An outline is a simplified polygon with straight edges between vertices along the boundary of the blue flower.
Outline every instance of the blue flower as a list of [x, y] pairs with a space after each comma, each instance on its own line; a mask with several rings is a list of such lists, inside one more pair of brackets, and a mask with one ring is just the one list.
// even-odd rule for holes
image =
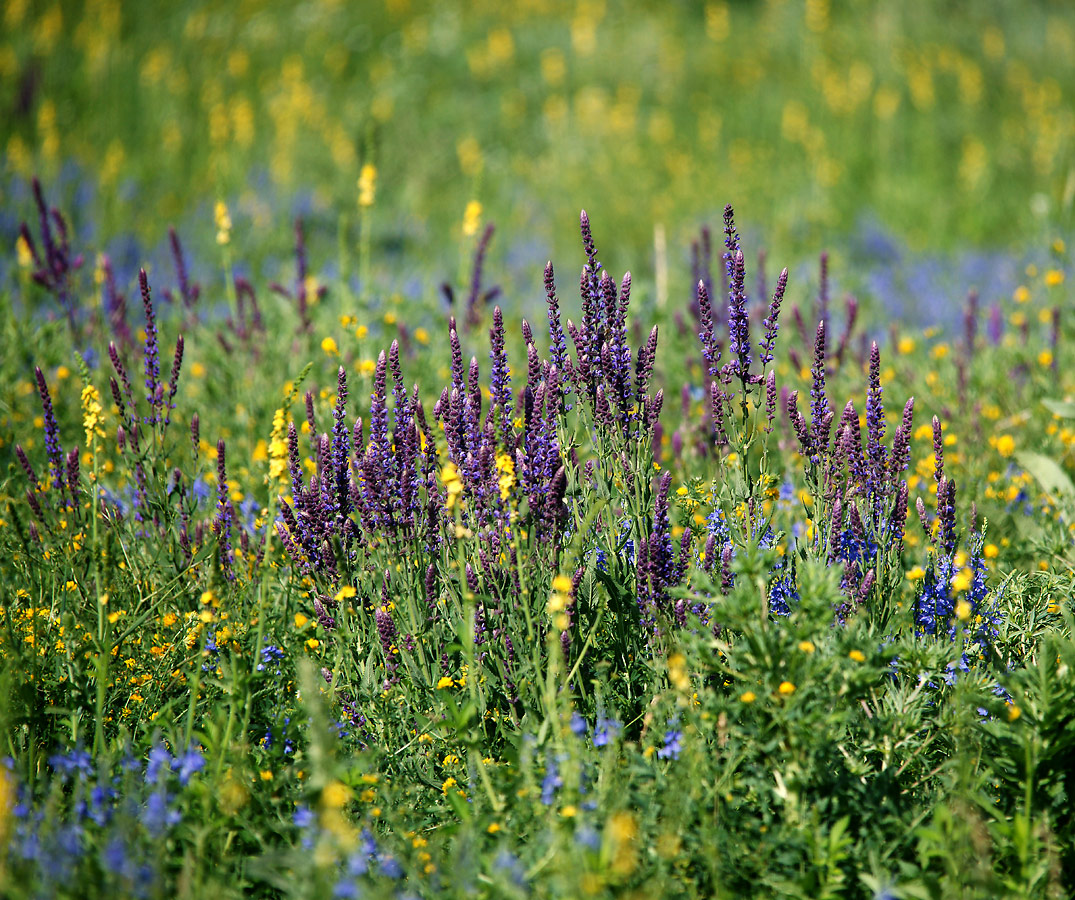
[[172, 766], [172, 756], [164, 745], [158, 744], [151, 749], [146, 766], [145, 775], [146, 782], [152, 784], [158, 784], [160, 780], [162, 771], [169, 771]]
[[676, 729], [672, 729], [666, 732], [664, 746], [657, 751], [657, 757], [664, 759], [669, 758], [674, 759], [678, 759], [682, 748], [680, 741], [682, 737], [682, 731]]
[[181, 814], [176, 810], [167, 806], [167, 798], [163, 792], [154, 792], [148, 799], [146, 805], [141, 814], [141, 820], [151, 835], [156, 838], [162, 836], [165, 831], [181, 821]]
[[622, 723], [614, 719], [605, 718], [603, 715], [599, 715], [594, 732], [593, 742], [594, 746], [599, 747], [605, 746], [618, 735], [622, 728]]
[[206, 763], [202, 753], [192, 745], [182, 756], [173, 762], [173, 766], [178, 772], [178, 778], [180, 785], [186, 786], [189, 782], [192, 775], [205, 767]]
[[92, 756], [82, 748], [76, 748], [65, 754], [57, 754], [50, 757], [49, 763], [55, 771], [65, 776], [76, 774], [82, 779], [93, 773], [93, 763]]

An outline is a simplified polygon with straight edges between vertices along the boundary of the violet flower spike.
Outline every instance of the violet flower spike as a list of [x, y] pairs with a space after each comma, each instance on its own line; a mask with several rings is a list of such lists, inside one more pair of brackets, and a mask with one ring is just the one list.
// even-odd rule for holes
[[65, 473], [64, 464], [64, 455], [59, 436], [59, 427], [54, 412], [53, 406], [45, 378], [40, 367], [35, 367], [35, 376], [43, 410], [45, 443], [50, 466], [50, 479], [53, 487], [61, 488], [64, 482]]
[[144, 359], [145, 384], [147, 391], [147, 399], [151, 407], [151, 414], [147, 421], [148, 425], [156, 422], [156, 411], [152, 409], [156, 397], [160, 374], [159, 353], [155, 315], [150, 292], [147, 275], [144, 268], [139, 271], [139, 282], [145, 313], [146, 323], [145, 328]]
[[764, 367], [773, 360], [773, 351], [778, 329], [778, 319], [781, 305], [786, 289], [788, 277], [788, 271], [785, 267], [780, 274], [769, 308], [767, 316], [763, 323], [765, 330], [763, 339], [760, 345], [761, 354], [759, 358], [760, 364]]

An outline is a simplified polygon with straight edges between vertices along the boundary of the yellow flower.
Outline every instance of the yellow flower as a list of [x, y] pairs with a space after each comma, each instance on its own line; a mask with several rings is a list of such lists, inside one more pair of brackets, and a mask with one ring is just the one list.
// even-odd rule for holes
[[1013, 295], [1013, 299], [1018, 303], [1025, 303], [1029, 301], [1030, 297], [1030, 293], [1027, 287], [1021, 285], [1016, 288]]
[[271, 781], [273, 778], [273, 774], [271, 770], [262, 770], [258, 773], [262, 781]]
[[501, 500], [506, 500], [515, 482], [514, 460], [508, 453], [502, 453], [496, 457], [496, 468], [500, 475], [498, 482]]
[[444, 466], [441, 471], [441, 479], [445, 486], [447, 493], [447, 500], [446, 504], [448, 509], [453, 509], [459, 497], [463, 490], [463, 484], [457, 468], [454, 463], [449, 461]]
[[230, 241], [230, 232], [232, 228], [232, 221], [226, 204], [222, 201], [218, 201], [215, 206], [214, 213], [214, 218], [215, 224], [218, 230], [216, 240], [219, 245], [227, 245]]
[[996, 545], [989, 543], [984, 546], [983, 551], [984, 556], [989, 559], [997, 558], [999, 551]]
[[922, 579], [925, 575], [925, 570], [920, 566], [916, 565], [906, 573], [906, 578], [911, 581], [916, 581]]
[[1013, 703], [1010, 703], [1008, 709], [1008, 721], [1013, 722], [1021, 716], [1021, 709]]
[[563, 574], [559, 574], [552, 580], [552, 590], [559, 593], [570, 594], [573, 588], [573, 580], [568, 576]]
[[916, 343], [914, 339], [908, 336], [900, 337], [897, 347], [897, 350], [900, 355], [907, 355], [913, 352], [916, 347]]
[[[954, 590], [961, 593], [966, 591], [970, 588], [973, 581], [973, 572], [969, 567], [965, 567], [952, 576], [951, 583]], [[968, 618], [969, 616], [969, 608], [968, 610]]]
[[1039, 365], [1044, 368], [1047, 368], [1051, 366], [1053, 362], [1053, 355], [1051, 351], [1047, 349], [1040, 351], [1037, 357]]
[[105, 436], [101, 423], [103, 411], [98, 391], [92, 384], [88, 384], [82, 390], [81, 399], [83, 414], [83, 425], [86, 436], [86, 448], [92, 451], [95, 438]]
[[458, 783], [454, 777], [449, 777], [443, 782], [442, 787], [442, 792], [446, 794], [450, 788], [454, 787]]
[[16, 249], [17, 261], [20, 268], [30, 268], [33, 264], [34, 260], [31, 248], [25, 237], [21, 234], [16, 241]]
[[333, 780], [323, 789], [321, 797], [322, 804], [329, 809], [339, 809], [346, 805], [350, 799], [352, 794], [351, 789], [338, 780]]
[[1013, 437], [1009, 435], [1002, 435], [996, 439], [996, 448], [1002, 457], [1007, 457], [1011, 456], [1015, 448], [1015, 443]]
[[338, 603], [355, 597], [357, 592], [353, 586], [345, 586], [337, 592], [334, 598]]
[[464, 212], [463, 223], [463, 234], [468, 237], [474, 236], [479, 230], [483, 208], [481, 203], [475, 200], [471, 200], [467, 205]]
[[294, 623], [297, 628], [301, 628], [305, 626], [309, 620], [306, 616], [301, 613], [296, 613], [294, 617]]
[[788, 681], [783, 681], [778, 688], [779, 693], [786, 696], [795, 692], [796, 686], [792, 683]]
[[448, 676], [442, 676], [439, 680], [437, 684], [437, 689], [445, 689], [453, 687], [454, 682], [452, 678]]
[[497, 833], [501, 830], [501, 826], [497, 823], [493, 822], [486, 829], [488, 833], [493, 834]]
[[864, 662], [866, 658], [864, 654], [859, 649], [855, 649], [850, 651], [848, 655], [850, 659], [856, 662]]
[[358, 203], [360, 207], [368, 208], [374, 204], [376, 191], [377, 168], [371, 164], [365, 164], [360, 171], [358, 182], [358, 186], [359, 194]]
[[749, 690], [742, 693], [739, 698], [742, 703], [749, 704], [754, 702], [756, 698], [756, 694], [752, 691]]
[[322, 351], [331, 356], [335, 356], [339, 353], [336, 341], [331, 337], [325, 337], [321, 343]]
[[969, 620], [972, 612], [971, 604], [965, 600], [961, 600], [956, 606], [956, 615], [959, 620], [965, 622]]
[[1065, 279], [1065, 275], [1063, 271], [1058, 269], [1049, 269], [1044, 276], [1044, 281], [1047, 287], [1054, 287], [1063, 284]]
[[305, 642], [305, 646], [309, 649], [313, 650], [318, 648], [320, 645], [319, 640], [315, 638], [311, 638]]
[[803, 640], [798, 645], [799, 650], [807, 654], [811, 654], [815, 652], [816, 647], [810, 640]]

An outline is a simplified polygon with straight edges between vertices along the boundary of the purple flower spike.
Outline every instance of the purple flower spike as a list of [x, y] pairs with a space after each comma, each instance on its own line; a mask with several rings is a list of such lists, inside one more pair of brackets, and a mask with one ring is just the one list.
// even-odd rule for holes
[[[935, 479], [939, 486], [944, 477], [943, 437], [941, 424], [937, 416], [934, 416], [932, 421], [933, 433], [933, 444], [935, 459]], [[940, 500], [940, 489], [938, 486], [938, 500]]]
[[751, 362], [749, 332], [749, 316], [747, 306], [747, 297], [745, 289], [745, 276], [744, 257], [742, 251], [737, 248], [733, 261], [731, 285], [729, 292], [729, 351], [734, 357], [732, 364], [734, 374], [745, 383], [749, 377], [749, 371]]
[[697, 286], [697, 300], [699, 311], [699, 320], [700, 326], [699, 339], [701, 340], [703, 357], [708, 367], [708, 372], [711, 377], [717, 377], [719, 372], [719, 363], [721, 355], [720, 346], [716, 338], [712, 306], [704, 281], [699, 280]]
[[151, 407], [151, 415], [147, 420], [147, 424], [155, 424], [157, 414], [154, 406], [157, 395], [160, 374], [159, 351], [154, 309], [151, 298], [147, 275], [143, 268], [139, 273], [139, 283], [146, 319], [145, 331], [144, 356], [145, 385], [147, 390], [147, 399]]
[[38, 390], [42, 401], [46, 449], [50, 467], [50, 476], [52, 487], [61, 488], [65, 478], [64, 456], [59, 436], [59, 428], [55, 417], [52, 403], [45, 378], [40, 367], [35, 367], [35, 374]]
[[814, 349], [814, 359], [812, 368], [811, 411], [812, 442], [815, 453], [822, 453], [828, 448], [831, 425], [834, 414], [828, 402], [825, 391], [826, 387], [826, 330], [825, 323], [822, 319], [818, 324]]
[[788, 277], [788, 271], [785, 267], [780, 274], [769, 308], [767, 316], [763, 323], [765, 330], [763, 339], [760, 345], [761, 352], [759, 361], [763, 367], [773, 360], [773, 350], [778, 329], [778, 319], [781, 305], [786, 289]]
[[178, 382], [184, 354], [184, 339], [181, 333], [177, 338], [176, 346], [169, 381], [164, 420], [166, 426], [170, 424], [170, 412], [175, 409], [174, 400], [178, 390]]
[[886, 450], [882, 442], [885, 431], [884, 409], [882, 401], [882, 390], [880, 382], [880, 359], [878, 345], [874, 342], [871, 349], [869, 369], [869, 382], [866, 405], [867, 433], [867, 455], [870, 465], [870, 486], [877, 491], [883, 478], [886, 464]]

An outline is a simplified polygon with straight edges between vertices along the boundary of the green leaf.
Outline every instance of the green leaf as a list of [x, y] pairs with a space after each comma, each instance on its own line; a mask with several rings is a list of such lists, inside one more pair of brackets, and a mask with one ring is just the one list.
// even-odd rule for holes
[[1042, 399], [1043, 405], [1055, 415], [1064, 418], [1075, 418], [1075, 401], [1065, 400], [1057, 400], [1049, 398]]
[[1016, 454], [1016, 460], [1020, 466], [1034, 477], [1045, 492], [1067, 498], [1075, 498], [1075, 487], [1069, 477], [1059, 465], [1049, 457], [1028, 451], [1023, 451]]

